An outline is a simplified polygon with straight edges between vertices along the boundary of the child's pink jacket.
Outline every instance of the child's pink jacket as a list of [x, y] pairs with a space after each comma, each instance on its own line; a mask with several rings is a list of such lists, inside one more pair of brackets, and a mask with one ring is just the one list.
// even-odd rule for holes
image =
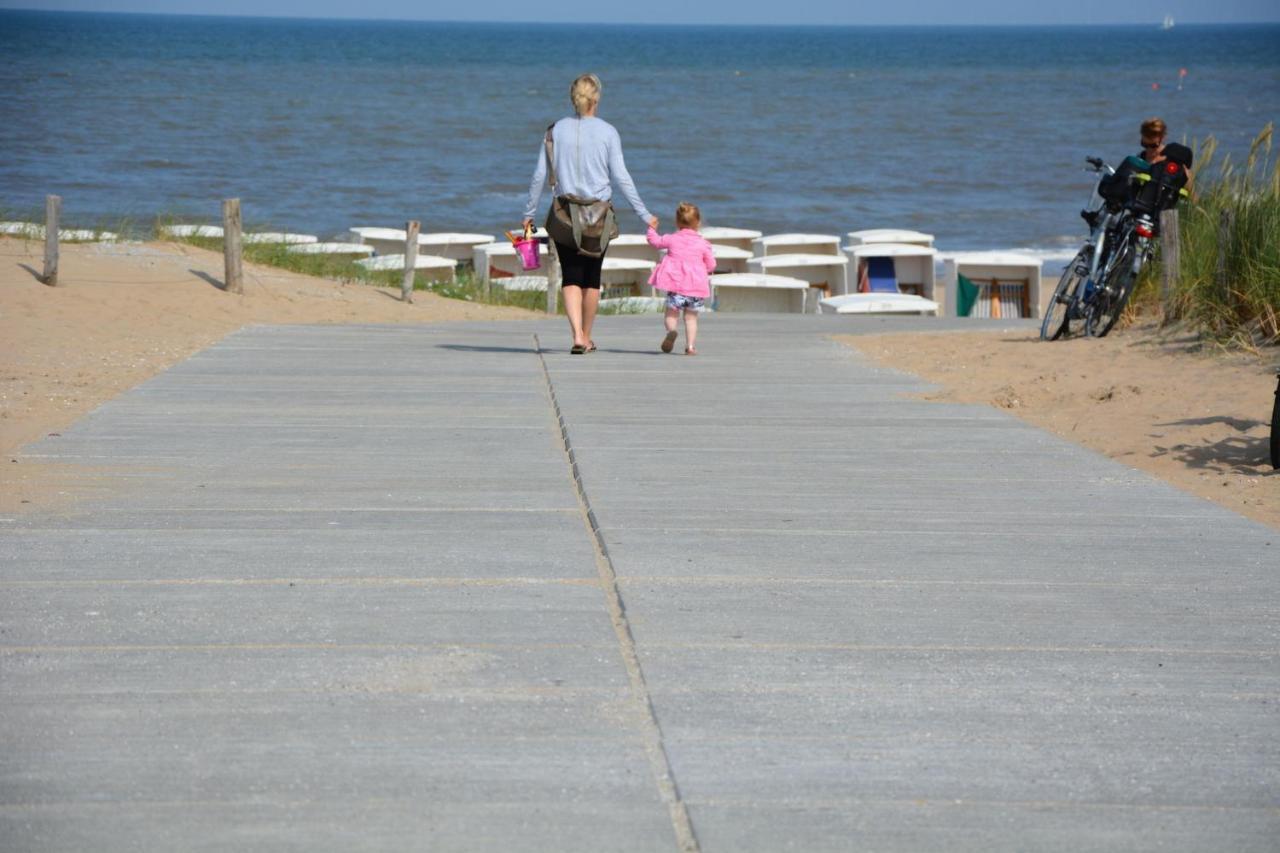
[[692, 297], [710, 297], [708, 275], [716, 269], [716, 263], [711, 244], [694, 229], [681, 229], [672, 235], [660, 235], [651, 226], [647, 232], [647, 242], [656, 249], [667, 249], [667, 254], [660, 261], [649, 279], [649, 284], [656, 289]]

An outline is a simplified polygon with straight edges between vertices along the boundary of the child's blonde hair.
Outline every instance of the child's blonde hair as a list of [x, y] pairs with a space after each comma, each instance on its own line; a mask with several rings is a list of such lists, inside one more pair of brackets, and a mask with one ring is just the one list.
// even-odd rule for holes
[[677, 206], [675, 216], [675, 221], [678, 228], [690, 228], [697, 229], [701, 222], [701, 216], [699, 208], [696, 205], [686, 202], [681, 201]]

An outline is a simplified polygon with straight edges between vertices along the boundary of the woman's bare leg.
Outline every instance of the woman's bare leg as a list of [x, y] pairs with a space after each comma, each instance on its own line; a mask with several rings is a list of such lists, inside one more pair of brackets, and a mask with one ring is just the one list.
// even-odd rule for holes
[[562, 294], [573, 340], [573, 345], [580, 345], [585, 346], [587, 341], [583, 331], [583, 288], [575, 284], [565, 284], [562, 288]]
[[592, 341], [592, 328], [597, 315], [601, 292], [599, 288], [582, 289], [582, 307], [581, 320], [583, 337], [581, 342], [585, 345], [590, 345]]

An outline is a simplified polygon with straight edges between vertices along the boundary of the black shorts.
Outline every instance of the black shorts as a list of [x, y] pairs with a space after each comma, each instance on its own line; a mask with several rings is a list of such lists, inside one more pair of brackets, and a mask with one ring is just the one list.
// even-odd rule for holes
[[576, 285], [585, 289], [601, 289], [601, 272], [603, 257], [598, 258], [581, 255], [575, 246], [562, 244], [557, 241], [556, 246], [562, 274], [562, 285]]

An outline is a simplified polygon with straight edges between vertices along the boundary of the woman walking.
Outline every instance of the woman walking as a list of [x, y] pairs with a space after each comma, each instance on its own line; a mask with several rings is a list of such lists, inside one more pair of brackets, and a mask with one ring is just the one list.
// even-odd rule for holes
[[[658, 220], [650, 214], [638, 194], [625, 165], [619, 134], [613, 126], [596, 116], [601, 94], [601, 83], [594, 74], [584, 74], [573, 81], [570, 93], [575, 115], [559, 119], [550, 130], [556, 194], [606, 201], [612, 198], [612, 187], [615, 183], [641, 220], [651, 227], [657, 228]], [[603, 258], [582, 255], [575, 246], [556, 241], [556, 248], [562, 272], [562, 293], [572, 335], [571, 353], [580, 354], [595, 351], [591, 335], [600, 297], [600, 277]], [[524, 215], [524, 225], [533, 224], [548, 171], [546, 144], [540, 148]]]

